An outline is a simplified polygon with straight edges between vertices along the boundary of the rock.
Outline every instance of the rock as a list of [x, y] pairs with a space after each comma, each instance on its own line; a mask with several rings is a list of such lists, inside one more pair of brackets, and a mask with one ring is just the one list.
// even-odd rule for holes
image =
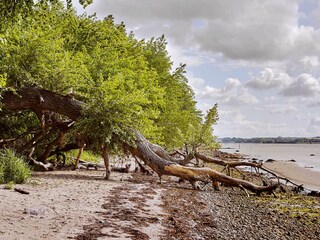
[[270, 159], [266, 160], [266, 162], [273, 162], [277, 161], [273, 159]]
[[292, 159], [290, 160], [287, 161], [289, 162], [296, 162], [296, 160]]
[[47, 210], [43, 208], [25, 208], [23, 212], [25, 214], [36, 216], [42, 216], [46, 214], [47, 212]]
[[310, 154], [310, 156], [315, 156], [315, 154]]
[[320, 197], [320, 192], [312, 190], [309, 194], [308, 192], [308, 196], [313, 196]]

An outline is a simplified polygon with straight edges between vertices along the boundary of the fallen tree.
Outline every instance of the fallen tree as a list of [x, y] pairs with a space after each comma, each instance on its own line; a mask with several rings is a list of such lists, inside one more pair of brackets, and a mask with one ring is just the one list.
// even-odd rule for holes
[[[66, 133], [72, 129], [73, 122], [81, 119], [81, 111], [84, 105], [83, 103], [74, 99], [67, 95], [63, 95], [51, 92], [36, 86], [30, 86], [22, 89], [16, 92], [9, 91], [2, 93], [2, 104], [5, 109], [13, 111], [30, 110], [36, 114], [40, 122], [41, 128], [33, 137], [29, 142], [25, 143], [22, 149], [27, 152], [26, 156], [35, 164], [44, 165], [47, 157], [59, 147]], [[270, 192], [277, 188], [277, 184], [265, 186], [259, 186], [247, 181], [231, 177], [209, 168], [199, 168], [183, 166], [193, 158], [193, 154], [189, 154], [183, 159], [176, 159], [171, 156], [162, 148], [158, 145], [149, 142], [142, 134], [135, 130], [130, 130], [133, 132], [134, 144], [122, 143], [124, 147], [150, 167], [160, 178], [164, 175], [175, 176], [188, 181], [195, 188], [197, 188], [197, 182], [212, 182], [214, 187], [217, 187], [217, 182], [225, 183], [227, 185], [249, 190], [258, 194], [262, 192]], [[34, 148], [53, 131], [58, 132], [58, 136], [49, 143], [45, 149], [45, 154], [42, 154], [39, 162], [32, 158]], [[106, 179], [109, 179], [110, 175], [109, 150], [107, 144], [102, 144], [101, 151], [106, 168]], [[78, 160], [80, 158], [81, 153], [86, 145], [83, 141], [85, 141], [85, 137], [81, 137], [82, 141], [78, 145], [79, 151]], [[54, 117], [56, 113], [65, 116], [62, 118]], [[197, 155], [204, 160], [204, 156]]]

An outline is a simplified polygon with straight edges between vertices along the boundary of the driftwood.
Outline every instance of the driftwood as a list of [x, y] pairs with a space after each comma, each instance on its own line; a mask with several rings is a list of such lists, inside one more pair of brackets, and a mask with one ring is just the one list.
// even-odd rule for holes
[[111, 171], [124, 173], [128, 173], [131, 166], [131, 164], [127, 164], [123, 167], [117, 167], [115, 166], [111, 167]]
[[14, 188], [14, 191], [18, 192], [22, 194], [31, 194], [27, 191], [19, 188]]
[[157, 173], [159, 177], [161, 183], [161, 176], [166, 175], [175, 176], [185, 180], [189, 181], [192, 186], [196, 189], [198, 188], [197, 183], [198, 181], [203, 182], [211, 181], [214, 185], [218, 182], [222, 182], [230, 186], [238, 187], [242, 189], [246, 189], [258, 194], [262, 192], [270, 192], [277, 188], [279, 184], [274, 184], [267, 186], [259, 186], [247, 181], [242, 180], [233, 178], [214, 170], [210, 168], [200, 168], [188, 167], [166, 160], [158, 155], [151, 148], [152, 144], [143, 137], [139, 132], [135, 131], [136, 137], [136, 148], [129, 146], [130, 151], [136, 156], [143, 160], [151, 169]]

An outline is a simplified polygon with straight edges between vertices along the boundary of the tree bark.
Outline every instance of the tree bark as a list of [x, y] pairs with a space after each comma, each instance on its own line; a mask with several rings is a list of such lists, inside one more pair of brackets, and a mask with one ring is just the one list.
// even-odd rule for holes
[[73, 120], [75, 120], [81, 116], [81, 112], [83, 103], [74, 99], [67, 95], [63, 95], [52, 92], [41, 88], [37, 86], [29, 86], [31, 87], [26, 87], [19, 90], [17, 92], [7, 91], [2, 94], [2, 103], [6, 109], [15, 111], [20, 110], [31, 110], [37, 112], [47, 110], [66, 116]]
[[106, 175], [105, 179], [108, 180], [110, 177], [110, 162], [108, 149], [107, 145], [104, 144], [102, 147], [102, 156], [105, 164], [106, 170]]

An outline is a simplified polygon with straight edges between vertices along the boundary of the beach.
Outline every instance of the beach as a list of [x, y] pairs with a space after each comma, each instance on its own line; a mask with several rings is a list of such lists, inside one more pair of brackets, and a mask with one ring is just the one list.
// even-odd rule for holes
[[[22, 194], [12, 190], [7, 190], [0, 184], [0, 239], [11, 240], [21, 239], [46, 240], [74, 239], [81, 240], [141, 239], [143, 240], [212, 239], [224, 240], [239, 239], [319, 239], [320, 233], [318, 218], [311, 218], [305, 213], [298, 213], [292, 218], [292, 211], [279, 211], [272, 206], [276, 199], [272, 196], [260, 197], [248, 197], [244, 191], [238, 188], [221, 187], [221, 191], [215, 191], [208, 185], [202, 190], [194, 190], [188, 182], [179, 182], [177, 178], [167, 176], [163, 178], [163, 183], [159, 185], [159, 178], [155, 175], [149, 176], [138, 173], [127, 173], [123, 174], [112, 172], [111, 179], [107, 181], [103, 179], [104, 171], [88, 170], [62, 171], [35, 173], [32, 178], [27, 184], [14, 186], [27, 191], [31, 194]], [[299, 201], [301, 208], [313, 210], [319, 205], [319, 198], [313, 198], [307, 201]], [[289, 202], [285, 200], [286, 207], [290, 206]]]
[[296, 162], [284, 161], [274, 161], [272, 162], [266, 162], [262, 165], [268, 169], [278, 174], [283, 177], [285, 177], [289, 179], [299, 185], [303, 185], [306, 189], [316, 190], [320, 191], [320, 172], [312, 170], [312, 169], [299, 166]]

